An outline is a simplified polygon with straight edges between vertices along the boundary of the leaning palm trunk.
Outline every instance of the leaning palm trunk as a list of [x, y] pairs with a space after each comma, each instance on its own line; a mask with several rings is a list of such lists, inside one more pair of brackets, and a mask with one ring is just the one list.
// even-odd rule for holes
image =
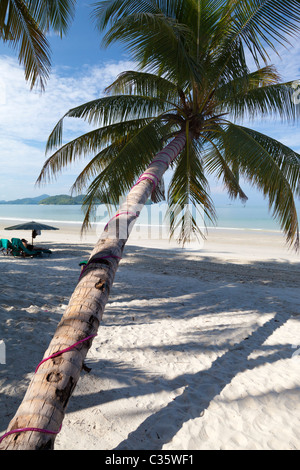
[[[115, 276], [128, 236], [124, 235], [123, 229], [121, 236], [114, 234], [115, 224], [110, 222], [102, 234], [92, 253], [75, 289], [65, 313], [44, 356], [45, 359], [79, 342], [79, 344], [67, 351], [41, 363], [31, 381], [25, 396], [15, 416], [10, 423], [7, 431], [20, 430], [5, 436], [0, 445], [1, 450], [30, 450], [53, 449], [56, 434], [61, 427], [69, 400], [79, 378], [81, 370], [84, 366], [84, 360], [91, 345], [92, 339], [97, 333]], [[158, 154], [134, 187], [130, 191], [125, 202], [111, 221], [123, 222], [123, 227], [132, 227], [138, 215], [136, 211], [142, 208], [151, 194], [154, 182], [160, 180], [170, 162], [179, 155], [186, 143], [186, 135], [183, 131]]]

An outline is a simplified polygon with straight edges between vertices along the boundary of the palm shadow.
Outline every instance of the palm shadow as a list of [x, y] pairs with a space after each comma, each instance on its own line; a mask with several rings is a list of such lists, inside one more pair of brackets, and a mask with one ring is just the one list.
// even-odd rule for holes
[[[281, 359], [291, 357], [291, 349], [278, 348], [277, 352], [272, 351], [268, 356], [262, 355], [254, 360], [248, 358], [252, 351], [259, 349], [264, 350], [263, 343], [274, 331], [282, 326], [289, 318], [291, 314], [277, 313], [274, 317], [247, 337], [233, 346], [228, 343], [223, 345], [227, 352], [219, 356], [209, 369], [192, 374], [185, 373], [172, 380], [163, 379], [158, 381], [157, 390], [173, 390], [183, 386], [184, 391], [167, 405], [147, 418], [117, 446], [115, 450], [128, 449], [147, 449], [151, 444], [151, 449], [160, 449], [169, 442], [189, 419], [198, 418], [206, 410], [210, 403], [236, 375], [246, 369], [251, 369], [266, 362], [271, 363], [278, 360], [278, 352]], [[119, 399], [149, 393], [149, 376], [143, 368], [131, 368], [121, 362], [108, 364], [101, 360], [97, 365], [101, 375], [109, 377], [113, 376], [128, 386], [121, 389], [107, 390], [90, 395], [90, 403], [96, 406]], [[48, 343], [32, 345], [32, 364], [26, 364], [22, 371], [17, 370], [18, 361], [24, 361], [21, 349], [12, 347], [15, 337], [1, 336], [6, 340], [8, 349], [14, 352], [6, 367], [16, 372], [11, 383], [17, 392], [13, 396], [2, 394], [0, 402], [6, 405], [1, 412], [3, 422], [7, 422], [9, 416], [13, 414], [25, 391], [28, 380], [28, 374], [39, 361]], [[45, 285], [42, 291], [47, 292], [49, 283], [65, 282], [66, 277], [64, 267], [66, 255], [74, 257], [74, 262], [68, 273], [73, 281], [67, 283], [65, 295], [69, 296], [76, 284], [79, 273], [78, 261], [81, 257], [86, 258], [89, 253], [89, 248], [83, 244], [74, 251], [68, 244], [64, 245], [60, 244], [51, 263], [51, 258], [45, 260], [45, 264], [49, 264], [49, 268], [45, 268]], [[288, 264], [264, 263], [258, 265], [247, 266], [247, 283], [267, 282], [274, 287], [279, 287], [281, 283], [282, 268], [289, 273], [289, 285], [298, 284], [296, 273]], [[201, 276], [206, 276], [205, 271], [219, 270], [220, 264], [216, 259], [208, 258], [204, 262], [185, 260], [180, 253], [172, 252], [172, 260], [165, 256], [165, 250], [161, 250], [161, 261], [160, 266], [164, 274], [174, 274], [174, 266], [184, 270], [186, 264], [195, 266], [195, 270], [201, 263]], [[151, 267], [152, 257], [160, 254], [155, 250], [130, 247], [130, 252], [124, 261], [131, 262], [134, 271], [138, 270], [139, 261], [143, 259], [143, 270], [148, 259], [151, 272], [156, 267]], [[232, 286], [229, 281], [235, 283], [240, 282], [240, 267], [229, 263], [222, 265], [222, 271], [219, 275], [226, 285], [229, 300]], [[49, 321], [49, 341], [54, 332], [57, 317], [46, 312], [40, 315], [40, 321]], [[186, 313], [186, 307], [176, 310], [178, 302], [175, 298], [173, 319], [188, 315], [201, 315], [200, 311], [195, 309]], [[82, 396], [73, 396], [69, 406], [70, 411], [84, 408]], [[155, 309], [143, 317], [142, 309], [136, 312], [142, 322], [156, 321]], [[20, 341], [28, 348], [32, 339], [32, 334], [20, 329]], [[129, 323], [130, 315], [122, 306], [120, 310], [120, 325]], [[116, 301], [127, 296], [128, 285], [118, 293], [117, 288], [113, 294]], [[36, 269], [42, 260], [28, 260], [28, 265], [32, 261], [32, 269]], [[209, 305], [206, 298], [205, 308], [213, 313], [214, 305]], [[202, 398], [206, 389], [206, 398], [195, 400], [195, 394]], [[1, 372], [2, 378], [8, 372], [2, 368]], [[216, 287], [205, 279], [209, 286]], [[166, 422], [173, 424], [167, 428]], [[40, 341], [37, 334], [36, 344]], [[115, 322], [108, 326], [116, 326]], [[55, 245], [49, 247], [55, 250]], [[10, 381], [13, 376], [10, 371]], [[266, 266], [261, 270], [262, 264]], [[176, 350], [176, 345], [171, 346]], [[205, 345], [206, 350], [210, 346]]]
[[[215, 360], [209, 369], [192, 374], [185, 374], [176, 379], [176, 386], [180, 381], [185, 390], [167, 405], [146, 419], [113, 450], [142, 449], [159, 450], [170, 441], [188, 420], [201, 417], [211, 402], [232, 380], [239, 373], [254, 368], [267, 362], [271, 363], [278, 360], [278, 351], [274, 352], [274, 347], [271, 354], [267, 356], [263, 355], [254, 359], [247, 359], [252, 352], [260, 348], [267, 339], [277, 329], [284, 325], [290, 316], [277, 313], [273, 318], [234, 346]], [[291, 352], [286, 348], [280, 351], [280, 358], [291, 358]], [[207, 390], [205, 399], [201, 398], [204, 394], [199, 391]], [[197, 393], [197, 400], [194, 399]], [[189, 406], [192, 402], [193, 406]]]

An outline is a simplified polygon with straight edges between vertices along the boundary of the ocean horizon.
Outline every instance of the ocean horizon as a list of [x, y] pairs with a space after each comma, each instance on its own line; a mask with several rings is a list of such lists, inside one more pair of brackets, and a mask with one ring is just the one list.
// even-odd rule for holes
[[[278, 222], [272, 218], [271, 214], [265, 206], [257, 204], [252, 205], [248, 204], [242, 205], [235, 202], [232, 204], [227, 204], [216, 206], [217, 222], [213, 224], [205, 218], [205, 223], [208, 228], [214, 227], [218, 229], [223, 229], [277, 231], [281, 230]], [[57, 223], [74, 224], [82, 225], [84, 215], [80, 205], [24, 205], [6, 204], [0, 206], [0, 220], [5, 220], [14, 222], [33, 220], [53, 224]], [[142, 227], [149, 226], [158, 226], [165, 225], [164, 219], [166, 211], [166, 203], [148, 205], [144, 207], [136, 224]], [[108, 212], [106, 205], [100, 205], [98, 208], [95, 223], [106, 224], [111, 216]], [[199, 225], [203, 225], [203, 221], [199, 221]]]

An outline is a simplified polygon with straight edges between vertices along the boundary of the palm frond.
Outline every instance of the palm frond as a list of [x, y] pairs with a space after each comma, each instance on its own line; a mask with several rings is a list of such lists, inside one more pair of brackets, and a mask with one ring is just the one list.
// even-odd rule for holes
[[205, 70], [205, 93], [203, 101], [203, 108], [205, 107], [212, 94], [217, 94], [217, 91], [221, 89], [228, 91], [228, 83], [237, 84], [244, 84], [248, 82], [250, 72], [246, 60], [244, 47], [241, 40], [237, 40], [234, 47], [226, 47], [221, 44], [217, 50], [212, 52], [205, 61], [203, 66]]
[[115, 141], [114, 144], [108, 145], [94, 156], [87, 164], [81, 172], [80, 172], [72, 186], [71, 191], [72, 194], [80, 194], [85, 191], [88, 186], [91, 182], [91, 180], [95, 179], [117, 156], [122, 147], [122, 141], [118, 146]]
[[154, 1], [150, 0], [127, 0], [123, 1], [117, 0], [107, 0], [107, 1], [96, 2], [93, 16], [98, 28], [102, 33], [108, 26], [112, 26], [123, 18], [141, 13], [145, 13], [153, 15], [161, 16], [175, 20], [182, 24], [187, 24], [194, 35], [195, 41], [200, 48], [207, 50], [208, 41], [211, 47], [214, 39], [219, 38], [221, 29], [224, 28], [224, 20], [228, 15], [228, 6], [224, 8], [224, 0], [199, 0], [196, 2], [193, 0], [180, 0], [166, 1], [158, 0]]
[[251, 74], [243, 79], [230, 82], [216, 91], [216, 95], [220, 101], [220, 111], [229, 111], [233, 118], [240, 120], [244, 118], [253, 119], [266, 116], [272, 117], [280, 117], [282, 121], [293, 122], [299, 118], [300, 114], [300, 107], [295, 104], [293, 98], [294, 89], [293, 82], [280, 83], [276, 83], [276, 73], [269, 73], [270, 67], [267, 67], [267, 72], [265, 75], [265, 69], [259, 70]]
[[[144, 169], [159, 149], [162, 147], [163, 143], [174, 137], [174, 133], [169, 133], [169, 126], [164, 124], [162, 119], [159, 117], [155, 120], [141, 120], [134, 122], [126, 123], [125, 132], [120, 132], [119, 137], [116, 133], [111, 140], [113, 142], [104, 148], [88, 162], [86, 166], [79, 175], [72, 187], [72, 191], [79, 193], [89, 184], [92, 177], [96, 178], [92, 185], [101, 185], [106, 188], [111, 188], [109, 181], [114, 181], [119, 191], [112, 191], [112, 189], [104, 189], [103, 194], [103, 198], [107, 191], [117, 195], [113, 198], [115, 202], [127, 191], [123, 187], [124, 176], [131, 164], [136, 166], [133, 172], [133, 176], [128, 188], [132, 186], [137, 177]], [[165, 199], [164, 190], [164, 184], [162, 180], [152, 194], [152, 198], [153, 202], [158, 202]], [[119, 160], [124, 169], [121, 173], [122, 181], [116, 182], [115, 179], [118, 173], [117, 169], [120, 165]], [[98, 176], [102, 183], [96, 181]], [[130, 164], [125, 162], [128, 157]], [[118, 124], [110, 128], [117, 128]], [[121, 123], [119, 128], [122, 129]], [[131, 128], [126, 125], [130, 124]], [[102, 176], [99, 175], [103, 172]]]
[[261, 58], [266, 64], [270, 60], [269, 53], [270, 49], [277, 52], [276, 46], [280, 45], [285, 46], [290, 45], [290, 39], [298, 37], [300, 30], [300, 5], [298, 0], [253, 0], [241, 1], [234, 2], [234, 16], [229, 35], [229, 39], [232, 45], [236, 38], [240, 38], [244, 43], [251, 53], [257, 64]]
[[75, 7], [78, 0], [27, 0], [26, 2], [29, 12], [38, 24], [40, 29], [45, 32], [50, 30], [50, 29], [59, 34], [61, 37], [66, 34], [75, 15]]
[[109, 24], [112, 25], [117, 21], [123, 16], [131, 15], [142, 10], [143, 11], [151, 13], [160, 13], [160, 12], [155, 3], [148, 0], [105, 0], [103, 1], [99, 1], [95, 3], [93, 11], [92, 16], [99, 30], [102, 32]]
[[[229, 9], [225, 17], [228, 23], [222, 31], [216, 51], [219, 58], [215, 63], [214, 77], [210, 84], [209, 94], [221, 84], [224, 85], [230, 78], [230, 70], [238, 69], [243, 64], [242, 55], [243, 51], [248, 49], [252, 55], [258, 68], [260, 67], [260, 58], [267, 66], [270, 59], [269, 56], [270, 48], [276, 52], [279, 44], [287, 46], [290, 42], [291, 37], [299, 36], [300, 30], [300, 3], [296, 0], [249, 0], [238, 0], [232, 1], [224, 2], [224, 10]], [[235, 78], [232, 75], [231, 80]]]
[[[42, 90], [45, 88], [45, 84], [50, 72], [50, 49], [48, 41], [38, 26], [38, 24], [32, 16], [25, 2], [20, 0], [9, 0], [9, 2], [4, 2], [0, 12], [1, 16], [0, 23], [0, 28], [2, 31], [2, 38], [19, 51], [19, 62], [24, 66], [25, 72], [25, 79], [30, 82], [32, 88], [35, 84], [39, 84]], [[3, 35], [3, 24], [6, 25], [5, 35]], [[6, 13], [4, 7], [6, 6], [7, 8]]]
[[132, 71], [127, 71], [120, 74], [114, 82], [105, 89], [105, 92], [110, 95], [119, 95], [119, 94], [144, 96], [155, 97], [168, 103], [174, 107], [178, 106], [180, 99], [179, 95], [184, 92], [178, 86], [165, 78], [151, 73]]
[[209, 136], [204, 137], [211, 145], [203, 153], [203, 164], [206, 171], [210, 174], [214, 175], [218, 180], [222, 180], [225, 187], [229, 194], [230, 198], [235, 199], [239, 197], [244, 204], [248, 198], [243, 190], [240, 185], [238, 172], [236, 168], [236, 162], [232, 162], [232, 167], [230, 167], [228, 163], [222, 154], [222, 150], [218, 146], [219, 135], [216, 136], [207, 137]]
[[170, 236], [177, 238], [178, 243], [187, 244], [194, 236], [199, 237], [203, 237], [205, 228], [205, 216], [214, 223], [216, 215], [213, 203], [208, 193], [209, 189], [209, 185], [205, 176], [199, 153], [199, 148], [195, 143], [189, 141], [187, 146], [174, 163], [174, 172], [169, 186], [168, 195], [168, 214], [170, 225]]
[[1, 39], [6, 40], [10, 39], [12, 38], [7, 36], [9, 36], [9, 28], [7, 24], [7, 16], [8, 10], [9, 0], [3, 0], [0, 4], [0, 35]]
[[[67, 166], [80, 159], [96, 153], [102, 148], [108, 146], [112, 141], [125, 142], [127, 140], [126, 135], [131, 135], [133, 131], [145, 126], [151, 121], [148, 119], [140, 119], [117, 123], [92, 130], [76, 138], [62, 146], [47, 159], [43, 166], [37, 182], [40, 183], [46, 180], [48, 181], [60, 172]], [[53, 141], [58, 142], [61, 137], [61, 120], [52, 133], [49, 139], [53, 139]], [[56, 132], [55, 137], [52, 134]]]
[[[176, 77], [181, 85], [193, 76], [200, 79], [201, 75], [201, 63], [197, 63], [196, 58], [187, 52], [192, 48], [193, 38], [189, 27], [184, 24], [179, 22], [178, 19], [166, 15], [162, 10], [155, 8], [155, 2], [139, 2], [139, 6], [136, 2], [124, 2], [127, 6], [131, 5], [132, 10], [130, 15], [129, 11], [122, 7], [117, 9], [112, 14], [112, 9], [107, 8], [111, 15], [118, 17], [117, 21], [111, 23], [111, 27], [104, 37], [103, 43], [106, 47], [116, 41], [120, 41], [126, 43], [127, 50], [131, 53], [133, 58], [147, 71], [154, 71], [171, 79]], [[100, 20], [100, 29], [103, 29], [103, 20]], [[101, 8], [95, 11], [98, 17]]]
[[[167, 130], [166, 126], [158, 119], [150, 122], [140, 129], [131, 134], [127, 134], [121, 143], [115, 139], [111, 146], [107, 150], [109, 156], [109, 160], [104, 168], [94, 179], [89, 185], [84, 202], [83, 208], [85, 212], [85, 217], [83, 225], [84, 230], [89, 226], [91, 216], [94, 214], [93, 209], [98, 200], [104, 201], [108, 200], [111, 205], [118, 206], [122, 197], [128, 192], [156, 154], [162, 148], [162, 140]], [[107, 155], [105, 150], [100, 153], [100, 157]]]
[[250, 129], [230, 123], [223, 135], [223, 143], [224, 157], [229, 164], [238, 163], [240, 174], [248, 181], [258, 187], [269, 200], [269, 207], [272, 212], [274, 218], [277, 219], [282, 229], [286, 235], [287, 242], [297, 248], [299, 245], [299, 228], [297, 212], [295, 204], [294, 196], [300, 194], [300, 155], [276, 140]]
[[236, 95], [245, 95], [249, 92], [258, 88], [273, 85], [280, 84], [280, 77], [278, 72], [274, 66], [268, 64], [268, 66], [258, 69], [253, 72], [249, 73], [244, 73], [240, 76], [234, 79], [228, 80], [224, 84], [220, 84], [216, 90], [216, 96], [220, 101], [233, 100]]
[[46, 148], [46, 152], [50, 152], [52, 149], [62, 145], [62, 141], [63, 125], [65, 118], [69, 117], [78, 118], [85, 120], [90, 124], [105, 126], [124, 121], [134, 119], [143, 119], [155, 116], [159, 113], [168, 110], [170, 107], [162, 100], [153, 97], [126, 95], [119, 95], [117, 96], [109, 96], [93, 100], [71, 109], [60, 119], [49, 136]]

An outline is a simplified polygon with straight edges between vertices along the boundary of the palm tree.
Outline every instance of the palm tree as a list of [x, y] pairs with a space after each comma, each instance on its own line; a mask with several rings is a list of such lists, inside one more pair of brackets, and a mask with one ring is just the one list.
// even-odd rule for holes
[[[190, 226], [192, 233], [201, 232], [195, 220], [187, 221], [188, 213], [182, 218], [182, 208], [186, 205], [202, 206], [209, 219], [216, 219], [213, 203], [209, 195], [209, 186], [206, 175], [213, 174], [222, 179], [232, 198], [248, 199], [239, 182], [241, 176], [262, 190], [269, 200], [274, 215], [279, 221], [289, 243], [299, 244], [299, 232], [294, 193], [299, 194], [299, 155], [281, 143], [252, 129], [236, 124], [231, 118], [279, 113], [283, 119], [295, 119], [298, 112], [292, 101], [293, 88], [291, 83], [278, 83], [278, 75], [274, 67], [267, 66], [249, 74], [244, 63], [244, 75], [223, 83], [211, 93], [209, 89], [185, 86], [151, 73], [131, 71], [122, 73], [112, 85], [106, 89], [108, 96], [84, 104], [72, 109], [59, 121], [48, 140], [48, 151], [61, 143], [63, 122], [66, 117], [83, 118], [94, 124], [101, 122], [102, 126], [98, 127], [62, 146], [46, 161], [39, 177], [39, 181], [50, 179], [76, 159], [95, 153], [74, 183], [73, 190], [80, 193], [88, 186], [84, 204], [85, 216], [83, 228], [88, 228], [93, 212], [99, 201], [108, 201], [116, 207], [127, 192], [136, 191], [134, 185], [145, 168], [145, 175], [152, 176], [146, 186], [151, 189], [149, 196], [156, 201], [164, 198], [162, 176], [172, 161], [174, 170], [167, 197], [170, 210], [175, 214], [171, 224], [171, 234], [181, 224], [180, 241], [187, 242], [191, 233], [185, 229]], [[174, 155], [160, 162], [162, 153], [156, 154], [163, 146], [163, 142], [177, 142], [185, 142]], [[206, 67], [205, 82], [211, 84], [210, 68]], [[127, 201], [121, 211], [137, 212], [135, 208], [128, 207]]]
[[[147, 198], [163, 198], [162, 176], [169, 165], [173, 165], [173, 176], [168, 193], [168, 202], [174, 213], [171, 230], [181, 223], [181, 239], [186, 242], [191, 232], [200, 230], [191, 216], [182, 217], [182, 204], [202, 204], [207, 215], [214, 219], [214, 208], [208, 192], [207, 174], [213, 173], [223, 180], [231, 196], [247, 198], [239, 183], [241, 175], [260, 188], [269, 199], [274, 216], [278, 218], [289, 242], [297, 247], [299, 243], [298, 223], [294, 197], [299, 196], [300, 156], [276, 140], [236, 123], [237, 118], [277, 115], [286, 120], [295, 120], [298, 112], [292, 101], [293, 88], [290, 83], [280, 83], [276, 70], [266, 63], [253, 72], [249, 71], [245, 57], [245, 48], [250, 51], [258, 65], [259, 59], [267, 62], [267, 48], [286, 41], [290, 34], [299, 32], [300, 4], [294, 1], [226, 1], [216, 0], [132, 1], [111, 1], [99, 3], [95, 13], [101, 16], [101, 29], [111, 19], [113, 25], [105, 39], [109, 42], [120, 37], [127, 41], [134, 55], [147, 70], [123, 72], [107, 90], [107, 96], [72, 109], [64, 117], [86, 118], [90, 123], [97, 124], [97, 128], [62, 146], [46, 162], [40, 176], [40, 181], [52, 176], [79, 157], [94, 155], [76, 181], [74, 189], [87, 186], [85, 227], [89, 224], [95, 203], [105, 197], [114, 203], [129, 190], [126, 199], [101, 236], [75, 289], [65, 313], [19, 408], [8, 428], [8, 434], [0, 445], [6, 449], [32, 449], [51, 448], [64, 416], [68, 401], [77, 382], [93, 337], [97, 332], [119, 262], [132, 226]], [[63, 117], [49, 137], [48, 151], [62, 144]], [[114, 221], [123, 222], [115, 227]]]
[[68, 26], [74, 15], [74, 8], [77, 0], [1, 0], [0, 5], [0, 39], [17, 49], [19, 61], [24, 67], [25, 71], [25, 79], [30, 82], [31, 88], [37, 83], [44, 91], [45, 83], [48, 78], [51, 65], [50, 60], [50, 47], [46, 35], [50, 29], [61, 36], [67, 32]]

